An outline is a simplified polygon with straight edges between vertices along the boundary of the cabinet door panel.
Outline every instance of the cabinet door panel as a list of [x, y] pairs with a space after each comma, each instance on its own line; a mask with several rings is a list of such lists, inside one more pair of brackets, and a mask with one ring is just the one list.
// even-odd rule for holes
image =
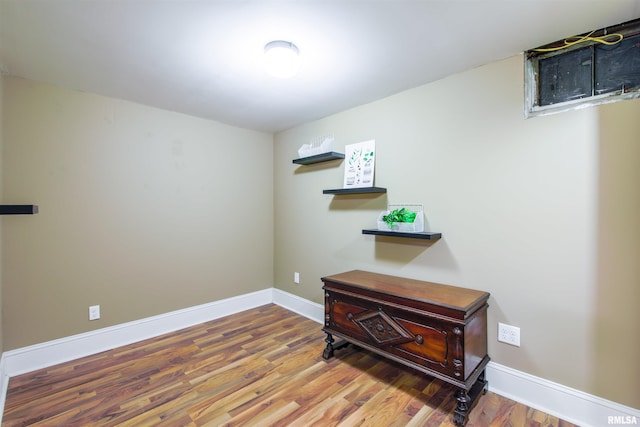
[[329, 325], [334, 327], [339, 331], [348, 334], [348, 335], [358, 339], [367, 340], [368, 336], [357, 324], [352, 321], [354, 315], [360, 315], [369, 311], [368, 309], [359, 305], [355, 304], [351, 301], [336, 300], [331, 300], [331, 320], [334, 325]]
[[447, 331], [441, 328], [419, 324], [406, 320], [395, 318], [405, 329], [416, 337], [413, 341], [397, 345], [399, 350], [407, 353], [412, 356], [429, 363], [435, 363], [445, 367], [449, 361], [449, 347], [448, 343], [449, 335]]

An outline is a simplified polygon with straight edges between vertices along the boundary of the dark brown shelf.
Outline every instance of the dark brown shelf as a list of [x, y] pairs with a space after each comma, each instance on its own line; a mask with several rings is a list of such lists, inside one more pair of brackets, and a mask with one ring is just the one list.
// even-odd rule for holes
[[34, 214], [38, 213], [38, 205], [0, 205], [0, 215], [11, 215], [30, 214]]
[[329, 152], [302, 158], [294, 159], [292, 162], [295, 164], [308, 165], [323, 162], [340, 159], [344, 159], [345, 155], [343, 153], [333, 152]]
[[379, 187], [360, 187], [362, 188], [333, 189], [323, 190], [323, 194], [334, 194], [338, 195], [343, 194], [351, 194], [374, 193], [386, 193], [388, 189]]
[[437, 240], [441, 238], [441, 233], [429, 232], [401, 232], [391, 231], [372, 229], [362, 229], [362, 234], [374, 235], [394, 237], [403, 238], [411, 238], [425, 240]]

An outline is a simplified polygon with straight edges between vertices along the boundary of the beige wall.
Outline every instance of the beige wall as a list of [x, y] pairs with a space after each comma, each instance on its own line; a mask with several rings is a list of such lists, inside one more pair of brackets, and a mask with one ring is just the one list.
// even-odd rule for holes
[[[3, 143], [3, 85], [4, 77], [2, 73], [0, 73], [0, 203], [4, 203], [2, 187], [2, 169]], [[2, 230], [4, 221], [0, 215], [0, 354], [3, 350], [3, 333], [2, 296], [3, 292], [2, 277], [3, 277], [2, 270]]]
[[596, 393], [623, 398], [624, 389], [629, 395], [628, 400], [635, 408], [640, 408], [640, 335], [640, 313], [638, 306], [640, 297], [640, 101], [611, 104], [600, 109], [599, 173], [598, 178], [599, 200], [598, 209], [597, 284], [591, 326], [594, 332], [593, 349], [595, 365], [598, 369], [594, 371], [593, 381]]
[[[321, 276], [357, 268], [490, 291], [490, 354], [495, 362], [634, 407], [639, 407], [639, 315], [634, 311], [639, 299], [640, 199], [636, 190], [640, 178], [637, 166], [640, 100], [525, 120], [522, 113], [522, 58], [513, 57], [277, 134], [274, 151], [271, 136], [144, 106], [9, 77], [0, 86], [3, 155], [0, 191], [4, 201], [40, 204], [41, 214], [0, 218], [4, 351], [269, 287], [274, 283], [279, 288], [322, 304]], [[299, 146], [316, 136], [334, 132], [338, 146], [374, 138], [377, 142], [376, 184], [389, 189], [383, 196], [323, 196], [322, 189], [341, 187], [343, 170], [341, 161], [304, 167], [291, 164]], [[363, 236], [360, 229], [374, 226], [376, 215], [390, 203], [423, 203], [430, 228], [443, 233], [443, 239], [434, 243]], [[498, 320], [521, 327], [523, 345], [518, 349], [495, 341]], [[88, 305], [102, 306], [102, 320], [87, 321]], [[301, 285], [292, 284], [293, 271], [301, 272]]]
[[[634, 407], [640, 407], [640, 394], [635, 381], [618, 378], [620, 353], [627, 362], [639, 360], [638, 322], [627, 324], [629, 314], [614, 308], [632, 295], [637, 304], [638, 272], [626, 263], [620, 267], [628, 270], [608, 295], [610, 302], [606, 310], [597, 304], [608, 278], [608, 260], [599, 247], [600, 185], [599, 178], [601, 142], [599, 117], [601, 109], [593, 108], [525, 120], [523, 116], [523, 58], [515, 56], [280, 133], [275, 137], [275, 286], [321, 304], [323, 300], [320, 277], [353, 269], [360, 269], [491, 291], [489, 314], [489, 352], [494, 362]], [[323, 189], [342, 187], [343, 167], [341, 161], [302, 167], [292, 164], [299, 147], [313, 137], [333, 132], [339, 152], [346, 144], [376, 139], [376, 185], [389, 189], [383, 196], [334, 196], [321, 194]], [[363, 228], [375, 227], [376, 215], [389, 204], [423, 204], [430, 229], [443, 233], [443, 239], [432, 244], [411, 240], [380, 238], [360, 234]], [[522, 344], [519, 348], [496, 342], [498, 321], [521, 327]], [[628, 337], [612, 346], [596, 331], [600, 314], [606, 314], [609, 326], [623, 330]], [[608, 235], [612, 247], [621, 248], [624, 243], [619, 236]], [[619, 216], [637, 230], [638, 217]], [[619, 109], [637, 108], [638, 101], [619, 103]], [[301, 272], [301, 284], [293, 284], [293, 271]], [[634, 237], [633, 254], [637, 261], [638, 239]], [[613, 215], [626, 208], [620, 201]], [[616, 176], [600, 184], [609, 186]]]
[[[236, 128], [202, 119], [12, 77], [4, 77], [4, 161], [2, 165], [4, 199], [19, 203], [38, 203], [41, 213], [34, 215], [3, 218], [2, 269], [5, 350], [54, 339], [263, 289], [273, 286], [273, 135]], [[88, 322], [88, 306], [101, 304], [102, 319]]]

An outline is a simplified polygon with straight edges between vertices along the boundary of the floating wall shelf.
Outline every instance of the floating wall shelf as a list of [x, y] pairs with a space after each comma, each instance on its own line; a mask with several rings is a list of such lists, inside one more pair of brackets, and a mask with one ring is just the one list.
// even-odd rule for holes
[[425, 240], [437, 240], [441, 238], [441, 233], [427, 232], [401, 232], [389, 231], [373, 229], [364, 229], [361, 234], [376, 235], [393, 237], [404, 238], [409, 238]]
[[333, 152], [329, 152], [302, 158], [294, 159], [292, 162], [295, 164], [308, 165], [323, 162], [340, 159], [344, 159], [345, 155], [343, 153]]
[[338, 195], [345, 194], [351, 194], [374, 193], [386, 193], [388, 189], [379, 187], [363, 187], [361, 188], [333, 189], [327, 190], [323, 190], [323, 194], [334, 194]]
[[0, 205], [0, 215], [9, 215], [32, 214], [38, 214], [38, 205]]

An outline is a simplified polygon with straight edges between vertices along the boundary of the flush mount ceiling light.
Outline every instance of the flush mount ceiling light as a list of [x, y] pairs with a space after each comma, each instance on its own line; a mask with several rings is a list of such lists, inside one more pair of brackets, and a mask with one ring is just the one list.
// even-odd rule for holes
[[267, 43], [264, 48], [265, 56], [265, 69], [268, 74], [278, 78], [288, 78], [292, 77], [298, 72], [299, 66], [299, 50], [295, 44], [287, 41], [278, 40]]

